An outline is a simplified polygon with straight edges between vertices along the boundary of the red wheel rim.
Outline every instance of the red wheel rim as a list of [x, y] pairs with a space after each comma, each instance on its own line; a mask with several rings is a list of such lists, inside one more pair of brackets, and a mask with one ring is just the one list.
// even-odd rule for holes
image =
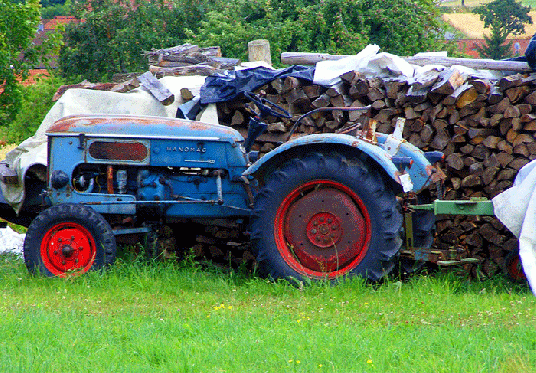
[[526, 276], [522, 267], [521, 261], [519, 255], [513, 255], [510, 259], [507, 264], [507, 268], [508, 274], [512, 280], [520, 282], [526, 280]]
[[53, 225], [45, 234], [41, 244], [40, 251], [44, 266], [52, 273], [57, 276], [63, 277], [69, 274], [79, 274], [87, 272], [93, 265], [96, 253], [96, 246], [92, 234], [84, 227], [78, 223], [70, 222], [64, 222]]
[[277, 248], [288, 265], [298, 272], [309, 277], [332, 278], [346, 274], [357, 266], [362, 260], [367, 252], [371, 237], [371, 223], [367, 209], [358, 195], [349, 188], [340, 183], [328, 180], [317, 180], [302, 185], [290, 193], [285, 199], [277, 211], [275, 221], [275, 237]]

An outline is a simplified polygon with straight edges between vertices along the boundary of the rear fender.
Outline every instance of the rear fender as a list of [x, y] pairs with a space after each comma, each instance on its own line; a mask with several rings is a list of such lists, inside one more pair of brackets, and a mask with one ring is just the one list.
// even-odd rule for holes
[[[429, 185], [431, 182], [431, 175], [435, 170], [433, 166], [425, 156], [425, 153], [419, 148], [405, 140], [401, 140], [399, 144], [398, 149], [395, 156], [400, 157], [406, 157], [411, 159], [412, 163], [410, 166], [405, 168], [405, 172], [410, 175], [412, 183], [414, 184], [413, 191], [417, 192]], [[379, 133], [376, 133], [376, 137], [379, 145], [381, 146], [387, 141], [388, 135]]]
[[[397, 183], [401, 185], [402, 189], [406, 192], [420, 190], [427, 182], [427, 178], [422, 177], [423, 173], [426, 173], [426, 166], [431, 164], [426, 159], [420, 150], [416, 149], [418, 161], [413, 164], [405, 170], [400, 171], [397, 166], [393, 161], [393, 157], [385, 151], [382, 147], [372, 143], [349, 135], [339, 134], [314, 134], [295, 139], [287, 142], [265, 155], [246, 170], [243, 175], [250, 176], [263, 172], [275, 164], [277, 164], [288, 158], [289, 153], [294, 152], [299, 148], [303, 148], [303, 152], [315, 145], [332, 145], [337, 149], [345, 148], [357, 154], [361, 152], [366, 154], [383, 169], [386, 174]], [[403, 143], [400, 147], [399, 152], [394, 156], [403, 156], [412, 158], [414, 150], [412, 145], [408, 143]]]

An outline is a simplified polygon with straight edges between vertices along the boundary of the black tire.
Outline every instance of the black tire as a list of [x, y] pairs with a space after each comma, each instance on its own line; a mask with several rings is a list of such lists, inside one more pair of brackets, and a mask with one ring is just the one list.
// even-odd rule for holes
[[396, 198], [392, 187], [369, 161], [356, 158], [347, 158], [337, 153], [307, 153], [301, 157], [288, 161], [266, 177], [265, 184], [256, 196], [251, 225], [252, 246], [257, 259], [260, 274], [275, 278], [282, 278], [302, 280], [307, 278], [315, 280], [336, 278], [349, 275], [356, 275], [376, 281], [391, 271], [401, 244], [402, 217], [398, 209]]
[[38, 272], [49, 277], [75, 275], [102, 268], [113, 263], [116, 256], [116, 241], [109, 224], [99, 213], [88, 207], [78, 204], [67, 203], [50, 207], [39, 214], [30, 225], [27, 231], [24, 246], [24, 258], [26, 266], [31, 273]]

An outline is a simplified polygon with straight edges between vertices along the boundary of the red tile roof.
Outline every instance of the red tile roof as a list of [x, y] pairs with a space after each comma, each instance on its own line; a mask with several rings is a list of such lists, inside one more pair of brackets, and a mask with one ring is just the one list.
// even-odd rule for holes
[[44, 27], [44, 31], [53, 31], [56, 27], [57, 25], [61, 24], [66, 25], [70, 23], [78, 23], [81, 21], [80, 20], [73, 16], [56, 16], [52, 19], [46, 20], [42, 20], [43, 25]]

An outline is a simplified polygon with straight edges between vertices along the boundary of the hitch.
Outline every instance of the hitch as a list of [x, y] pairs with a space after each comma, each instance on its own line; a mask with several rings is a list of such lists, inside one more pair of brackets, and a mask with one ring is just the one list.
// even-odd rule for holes
[[433, 211], [435, 215], [485, 215], [494, 216], [494, 210], [492, 201], [486, 198], [475, 197], [468, 200], [434, 200], [431, 204], [415, 205], [410, 205], [409, 207], [414, 210], [426, 210]]

